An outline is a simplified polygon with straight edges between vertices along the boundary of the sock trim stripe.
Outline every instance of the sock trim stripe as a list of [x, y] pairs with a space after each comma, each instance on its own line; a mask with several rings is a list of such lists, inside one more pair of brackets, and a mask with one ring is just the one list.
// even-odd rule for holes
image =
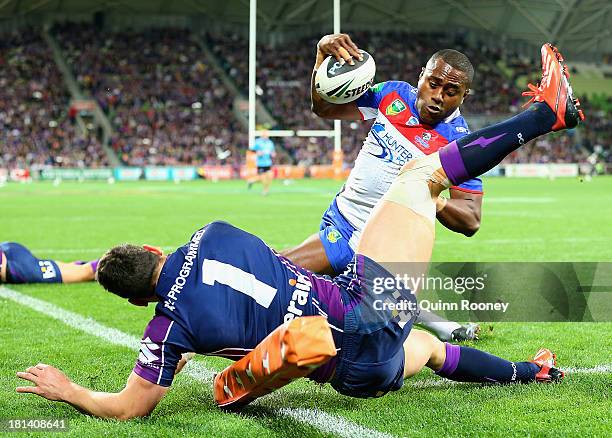
[[435, 373], [442, 376], [448, 376], [452, 375], [455, 371], [459, 363], [460, 355], [460, 346], [451, 344], [447, 342], [445, 344], [446, 354], [446, 358], [442, 368]]
[[454, 186], [471, 179], [464, 164], [458, 148], [457, 142], [453, 141], [438, 150], [441, 164], [448, 178]]

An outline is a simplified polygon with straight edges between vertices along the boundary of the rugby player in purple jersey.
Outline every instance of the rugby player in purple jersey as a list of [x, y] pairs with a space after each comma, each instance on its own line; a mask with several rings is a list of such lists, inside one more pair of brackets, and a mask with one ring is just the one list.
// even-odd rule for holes
[[0, 242], [0, 283], [14, 284], [33, 283], [70, 283], [94, 281], [98, 260], [83, 262], [79, 261], [67, 263], [49, 259], [40, 259], [33, 255], [29, 249], [19, 243], [11, 242]]

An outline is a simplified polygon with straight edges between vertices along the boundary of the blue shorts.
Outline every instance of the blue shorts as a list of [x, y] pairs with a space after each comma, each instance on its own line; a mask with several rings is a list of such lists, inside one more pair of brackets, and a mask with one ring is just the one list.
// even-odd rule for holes
[[353, 258], [354, 252], [349, 243], [355, 229], [342, 215], [338, 209], [335, 198], [323, 215], [320, 227], [319, 236], [322, 243], [331, 266], [337, 274], [342, 273]]
[[44, 260], [36, 258], [29, 250], [22, 245], [12, 242], [4, 242], [0, 244], [0, 251], [6, 255], [7, 265], [7, 275], [6, 282], [15, 284], [26, 283], [62, 283], [61, 273], [56, 263], [51, 260]]
[[[394, 391], [402, 388], [405, 358], [403, 345], [411, 330], [418, 313], [416, 297], [411, 293], [394, 288], [377, 293], [376, 280], [395, 277], [380, 265], [367, 257], [357, 253], [350, 265], [350, 270], [335, 278], [334, 282], [340, 286], [344, 309], [344, 329], [341, 346], [334, 376], [330, 383], [339, 393], [349, 396], [362, 398], [379, 397], [390, 391]], [[411, 309], [399, 313], [388, 310], [380, 310], [380, 302], [391, 301], [398, 302], [399, 298], [412, 304], [406, 306]], [[400, 321], [406, 322], [402, 327]]]

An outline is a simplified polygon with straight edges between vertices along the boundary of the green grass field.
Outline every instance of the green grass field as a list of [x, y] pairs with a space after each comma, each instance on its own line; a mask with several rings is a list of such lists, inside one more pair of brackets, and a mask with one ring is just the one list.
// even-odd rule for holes
[[[58, 367], [78, 383], [106, 392], [121, 389], [135, 362], [137, 351], [109, 342], [14, 301], [0, 297], [0, 418], [68, 418], [72, 434], [80, 436], [270, 436], [371, 435], [376, 431], [395, 436], [454, 436], [461, 435], [612, 436], [612, 323], [499, 323], [487, 325], [477, 346], [513, 360], [522, 360], [544, 345], [554, 348], [563, 367], [580, 369], [558, 385], [485, 386], [447, 383], [427, 370], [407, 382], [403, 390], [372, 400], [351, 399], [307, 381], [299, 381], [260, 401], [239, 414], [221, 413], [213, 404], [210, 382], [199, 380], [197, 370], [219, 370], [228, 362], [218, 358], [196, 358], [192, 373], [178, 375], [173, 389], [149, 418], [121, 423], [90, 418], [63, 404], [52, 403], [35, 396], [17, 395], [13, 390], [20, 382], [14, 373], [42, 361]], [[248, 193], [243, 182], [141, 183], [64, 183], [56, 187], [43, 182], [29, 185], [10, 184], [0, 189], [0, 239], [23, 243], [39, 256], [64, 260], [93, 259], [109, 247], [122, 242], [158, 244], [168, 251], [186, 242], [193, 231], [212, 220], [223, 219], [260, 236], [278, 250], [296, 244], [318, 229], [320, 216], [339, 187], [338, 181], [304, 181], [285, 186], [277, 182], [268, 198], [258, 197], [258, 187]], [[487, 179], [482, 229], [470, 239], [439, 229], [434, 256], [436, 261], [612, 261], [612, 178], [599, 178], [587, 184], [573, 179], [543, 180]], [[127, 334], [132, 338], [139, 338], [154, 309], [137, 308], [101, 290], [95, 283], [45, 286], [35, 285], [9, 286], [12, 290], [28, 295]]]

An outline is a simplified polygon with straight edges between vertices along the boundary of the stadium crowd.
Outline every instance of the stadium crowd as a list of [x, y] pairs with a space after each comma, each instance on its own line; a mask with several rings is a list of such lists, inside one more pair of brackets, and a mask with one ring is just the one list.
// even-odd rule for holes
[[70, 109], [69, 95], [63, 81], [62, 75], [56, 65], [51, 51], [39, 33], [31, 28], [21, 32], [3, 35], [0, 39], [0, 143], [0, 168], [30, 168], [34, 170], [50, 166], [61, 167], [100, 167], [108, 164], [106, 155], [95, 135], [82, 132], [75, 119], [76, 113]]
[[230, 161], [240, 161], [247, 144], [246, 132], [239, 124], [232, 111], [233, 98], [222, 84], [218, 75], [206, 63], [201, 48], [192, 40], [189, 32], [183, 29], [158, 29], [136, 32], [131, 31], [113, 32], [99, 31], [88, 25], [64, 24], [55, 28], [55, 33], [80, 85], [91, 93], [109, 117], [116, 131], [112, 146], [124, 164], [138, 166], [147, 165], [216, 164], [219, 149], [232, 151]]
[[[89, 24], [67, 24], [55, 25], [53, 32], [80, 86], [96, 100], [107, 115], [115, 130], [111, 145], [122, 163], [128, 165], [199, 165], [230, 164], [236, 168], [243, 162], [247, 143], [246, 128], [240, 124], [233, 111], [234, 96], [223, 84], [217, 72], [208, 65], [202, 49], [185, 29], [110, 32], [97, 29]], [[109, 165], [106, 155], [96, 135], [83, 134], [69, 105], [69, 95], [49, 47], [37, 32], [29, 31], [4, 36], [0, 41], [0, 125], [3, 145], [0, 155], [0, 167], [96, 167]], [[475, 65], [476, 73], [471, 93], [461, 110], [469, 123], [472, 116], [496, 116], [516, 113], [524, 101], [518, 81], [536, 80], [535, 61], [481, 44], [471, 46], [458, 37], [367, 32], [353, 32], [354, 42], [374, 55], [377, 63], [377, 80], [405, 80], [416, 85], [420, 69], [438, 48], [453, 47], [465, 52]], [[314, 115], [310, 109], [310, 80], [317, 38], [302, 38], [290, 44], [275, 46], [259, 44], [257, 79], [260, 98], [282, 129], [333, 129], [333, 124]], [[604, 152], [609, 151], [612, 137], [609, 114], [611, 97], [593, 100], [581, 99], [589, 121], [577, 130], [539, 139], [515, 152], [504, 162], [581, 162], [599, 145]], [[246, 94], [248, 73], [247, 40], [234, 34], [207, 34], [205, 39], [225, 71], [241, 91]], [[333, 139], [325, 137], [289, 137], [274, 140], [279, 148], [277, 163], [308, 165], [332, 163]], [[342, 122], [344, 161], [348, 168], [354, 161], [372, 122]]]

